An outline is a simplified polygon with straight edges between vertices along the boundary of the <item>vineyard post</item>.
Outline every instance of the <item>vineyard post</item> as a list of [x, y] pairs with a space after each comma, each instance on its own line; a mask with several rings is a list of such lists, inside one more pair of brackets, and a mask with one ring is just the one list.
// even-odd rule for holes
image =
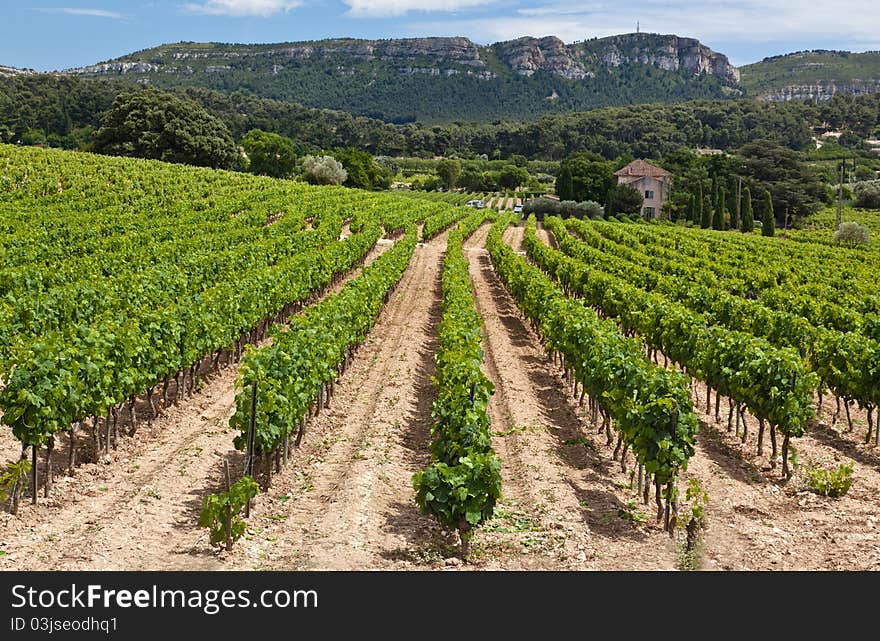
[[[247, 444], [246, 466], [245, 475], [253, 478], [254, 457], [255, 435], [256, 408], [257, 398], [257, 380], [255, 379], [252, 384], [251, 401], [251, 406]], [[250, 499], [247, 500], [246, 507], [246, 517], [250, 517]]]
[[230, 500], [231, 483], [228, 460], [224, 459], [225, 489], [227, 497], [225, 512], [225, 543], [227, 551], [231, 550], [233, 545], [232, 536], [232, 514]]
[[32, 445], [32, 490], [31, 494], [32, 498], [32, 504], [37, 505], [37, 499], [38, 489], [37, 485], [38, 481], [38, 470], [37, 459], [38, 449], [36, 445]]
[[255, 379], [252, 384], [251, 397], [251, 403], [247, 445], [246, 472], [244, 473], [248, 476], [253, 476], [254, 457], [255, 435], [256, 408], [257, 398], [257, 382]]

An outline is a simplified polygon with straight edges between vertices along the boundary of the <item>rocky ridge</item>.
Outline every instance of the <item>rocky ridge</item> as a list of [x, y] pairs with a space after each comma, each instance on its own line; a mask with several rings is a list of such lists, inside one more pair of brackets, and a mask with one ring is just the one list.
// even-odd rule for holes
[[713, 51], [696, 40], [672, 35], [629, 34], [569, 44], [554, 36], [540, 38], [526, 37], [482, 47], [466, 38], [457, 37], [378, 40], [345, 39], [266, 45], [236, 45], [180, 43], [134, 53], [121, 59], [69, 70], [69, 74], [91, 76], [106, 75], [174, 73], [220, 73], [253, 60], [253, 70], [258, 71], [260, 58], [274, 65], [319, 60], [338, 62], [341, 74], [351, 74], [351, 66], [369, 63], [385, 65], [404, 74], [424, 74], [442, 76], [464, 74], [488, 80], [508, 73], [528, 76], [544, 71], [573, 81], [593, 77], [604, 68], [628, 64], [649, 65], [666, 70], [713, 75], [734, 86], [739, 80], [739, 72], [724, 55]]

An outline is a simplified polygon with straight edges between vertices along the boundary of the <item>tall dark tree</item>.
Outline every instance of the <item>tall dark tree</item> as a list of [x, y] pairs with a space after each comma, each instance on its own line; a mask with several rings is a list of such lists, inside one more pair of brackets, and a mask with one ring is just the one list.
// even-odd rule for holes
[[769, 191], [776, 211], [782, 212], [787, 211], [796, 219], [808, 216], [818, 210], [826, 197], [824, 184], [820, 179], [816, 171], [806, 164], [800, 154], [770, 141], [758, 141], [743, 146], [739, 151], [743, 158], [743, 174], [751, 187]]
[[712, 210], [711, 197], [709, 194], [705, 194], [702, 199], [701, 210], [700, 227], [703, 229], [707, 229], [711, 227], [712, 223]]
[[741, 231], [744, 233], [751, 233], [754, 228], [754, 218], [751, 194], [751, 190], [745, 186], [743, 194], [743, 205], [741, 227]]
[[740, 220], [742, 204], [742, 195], [738, 185], [734, 206], [730, 209], [730, 223], [728, 228], [734, 230], [739, 230], [740, 226]]
[[608, 193], [608, 198], [606, 206], [606, 216], [621, 214], [640, 214], [644, 201], [642, 194], [636, 189], [629, 185], [620, 184], [612, 188]]
[[764, 209], [762, 219], [762, 235], [764, 236], [771, 237], [775, 235], [775, 220], [773, 200], [770, 192], [767, 190]]
[[572, 177], [571, 170], [567, 164], [562, 164], [556, 179], [556, 195], [562, 200], [574, 200]]
[[97, 153], [144, 158], [216, 168], [239, 168], [243, 162], [225, 124], [193, 102], [168, 93], [148, 89], [118, 95], [111, 108], [105, 115], [95, 140], [94, 149]]
[[712, 228], [716, 230], [724, 230], [725, 206], [725, 191], [723, 187], [719, 187], [716, 195], [716, 199], [712, 224]]
[[693, 224], [698, 224], [700, 215], [699, 211], [698, 202], [696, 195], [692, 193], [690, 197], [689, 205], [687, 213], [687, 220]]

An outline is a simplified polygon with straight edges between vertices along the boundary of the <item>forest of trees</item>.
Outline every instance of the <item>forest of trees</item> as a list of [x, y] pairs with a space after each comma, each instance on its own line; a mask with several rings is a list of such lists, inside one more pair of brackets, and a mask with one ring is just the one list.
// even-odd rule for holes
[[[594, 152], [608, 160], [627, 155], [660, 160], [682, 148], [710, 147], [731, 150], [757, 140], [768, 140], [793, 150], [804, 151], [812, 147], [813, 128], [823, 125], [846, 132], [842, 140], [855, 153], [880, 122], [880, 94], [856, 97], [840, 95], [820, 105], [801, 102], [765, 103], [752, 100], [705, 100], [676, 104], [659, 104], [606, 108], [585, 112], [551, 115], [534, 122], [502, 121], [492, 124], [457, 123], [429, 126], [412, 123], [397, 126], [340, 112], [313, 109], [292, 103], [194, 88], [175, 92], [194, 101], [223, 122], [237, 141], [254, 128], [292, 138], [300, 155], [335, 147], [353, 147], [380, 156], [451, 156], [502, 159], [520, 155], [529, 159], [561, 160], [579, 152]], [[98, 80], [43, 75], [0, 78], [0, 140], [87, 150], [104, 114], [120, 91], [133, 88]]]
[[[614, 171], [636, 157], [647, 158], [671, 171], [676, 176], [672, 195], [663, 214], [672, 219], [692, 217], [693, 201], [713, 216], [720, 210], [722, 219], [708, 224], [731, 226], [731, 212], [740, 212], [741, 179], [754, 198], [755, 219], [761, 221], [768, 193], [779, 226], [810, 214], [830, 198], [828, 185], [836, 181], [835, 157], [864, 157], [863, 163], [852, 171], [862, 180], [874, 180], [877, 162], [864, 147], [864, 139], [880, 134], [880, 96], [838, 96], [824, 104], [764, 103], [751, 100], [722, 100], [599, 109], [587, 112], [548, 116], [536, 122], [499, 122], [495, 124], [400, 125], [282, 102], [196, 88], [166, 92], [111, 83], [58, 76], [40, 75], [0, 79], [0, 141], [54, 146], [244, 170], [281, 177], [297, 173], [306, 155], [333, 157], [345, 172], [344, 184], [369, 189], [386, 189], [396, 177], [412, 176], [414, 188], [460, 187], [472, 191], [507, 190], [522, 187], [537, 192], [553, 184], [563, 201], [593, 202], [627, 211], [638, 209], [631, 195], [615, 191]], [[813, 137], [824, 127], [843, 131], [840, 139], [817, 152]], [[698, 156], [695, 147], [721, 148], [729, 154]], [[859, 194], [864, 203], [874, 203], [875, 188], [869, 184]]]

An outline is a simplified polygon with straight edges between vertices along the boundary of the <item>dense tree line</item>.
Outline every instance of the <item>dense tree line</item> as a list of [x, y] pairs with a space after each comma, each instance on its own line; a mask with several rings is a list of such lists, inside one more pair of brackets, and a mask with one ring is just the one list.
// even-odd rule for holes
[[[794, 150], [812, 149], [813, 127], [838, 128], [858, 140], [875, 134], [880, 120], [880, 95], [854, 97], [841, 95], [820, 105], [802, 102], [764, 103], [751, 100], [703, 100], [679, 104], [657, 104], [599, 109], [587, 112], [550, 115], [533, 122], [500, 121], [493, 124], [457, 123], [429, 126], [412, 123], [396, 126], [374, 119], [355, 117], [347, 113], [308, 108], [294, 103], [257, 98], [239, 93], [227, 94], [194, 87], [180, 92], [223, 121], [237, 141], [254, 128], [293, 138], [299, 154], [314, 153], [328, 148], [353, 147], [377, 155], [400, 156], [412, 155], [445, 156], [562, 160], [576, 153], [589, 151], [611, 160], [625, 155], [661, 160], [683, 148], [707, 147], [730, 150], [761, 139]], [[104, 112], [109, 109], [117, 94], [133, 87], [107, 81], [40, 75], [0, 78], [0, 137], [7, 141], [20, 140], [25, 144], [43, 144], [71, 148], [87, 148]]]

